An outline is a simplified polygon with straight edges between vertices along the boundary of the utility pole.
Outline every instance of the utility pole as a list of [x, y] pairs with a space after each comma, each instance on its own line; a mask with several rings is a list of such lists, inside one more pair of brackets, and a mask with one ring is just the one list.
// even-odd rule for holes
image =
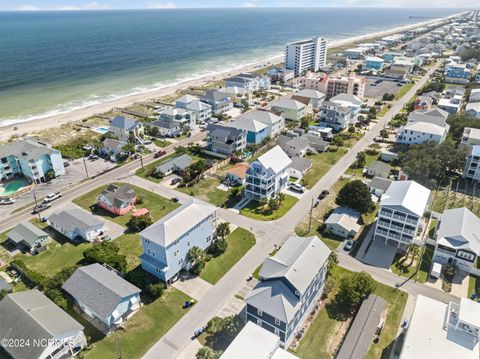
[[314, 203], [314, 199], [312, 196], [311, 205], [309, 219], [308, 233], [310, 233], [311, 229], [312, 219], [313, 209]]
[[83, 161], [86, 175], [87, 180], [89, 177], [88, 171], [86, 163], [85, 157], [83, 157]]
[[140, 158], [142, 173], [144, 170], [143, 157], [141, 153]]
[[38, 211], [38, 203], [35, 191], [36, 190], [32, 189], [33, 197], [34, 197], [35, 207], [37, 210], [38, 217], [41, 222], [42, 219], [40, 213], [40, 211]]

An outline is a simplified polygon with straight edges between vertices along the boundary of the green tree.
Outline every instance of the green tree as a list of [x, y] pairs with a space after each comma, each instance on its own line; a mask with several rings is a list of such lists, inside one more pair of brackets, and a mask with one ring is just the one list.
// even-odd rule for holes
[[380, 132], [380, 137], [384, 139], [388, 138], [389, 134], [387, 129], [383, 128]]
[[205, 347], [200, 348], [196, 355], [196, 359], [219, 359], [222, 353], [211, 348], [207, 346], [203, 346]]
[[95, 244], [93, 247], [86, 249], [83, 253], [84, 258], [86, 262], [90, 264], [95, 263], [106, 264], [112, 267], [121, 272], [125, 272], [127, 267], [126, 256], [119, 254], [119, 247], [114, 242], [110, 241], [106, 241], [99, 244]]
[[0, 300], [2, 300], [8, 293], [8, 291], [4, 289], [3, 289], [1, 290], [0, 291]]
[[129, 221], [126, 224], [130, 231], [136, 233], [142, 231], [153, 223], [152, 217], [148, 213], [140, 216], [131, 216]]
[[366, 164], [366, 155], [365, 151], [359, 151], [356, 156], [355, 167], [358, 168], [363, 168]]
[[410, 266], [413, 265], [413, 262], [416, 256], [417, 257], [419, 255], [420, 251], [420, 247], [417, 245], [412, 243], [412, 244], [409, 245], [408, 250], [409, 253], [411, 257], [410, 258]]
[[187, 255], [187, 259], [190, 263], [191, 265], [190, 272], [191, 272], [195, 275], [199, 275], [205, 266], [206, 258], [205, 251], [200, 248], [196, 246], [194, 246], [188, 251]]
[[327, 275], [330, 275], [333, 269], [338, 263], [338, 256], [336, 252], [331, 252], [328, 258], [327, 269]]
[[358, 308], [365, 298], [376, 290], [377, 284], [373, 278], [367, 272], [361, 271], [363, 272], [353, 273], [348, 275], [340, 279], [339, 290], [334, 300], [347, 308], [352, 312], [357, 308]]
[[221, 239], [225, 240], [225, 239], [230, 233], [230, 223], [228, 222], [221, 222], [217, 227], [217, 234]]
[[366, 213], [371, 212], [374, 208], [374, 206], [368, 186], [360, 180], [355, 180], [350, 182], [349, 182], [342, 187], [337, 195], [336, 202], [339, 206], [346, 207], [353, 209], [360, 213]]

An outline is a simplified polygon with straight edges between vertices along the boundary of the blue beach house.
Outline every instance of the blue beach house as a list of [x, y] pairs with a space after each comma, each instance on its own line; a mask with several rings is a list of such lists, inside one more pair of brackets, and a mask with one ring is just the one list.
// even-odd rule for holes
[[8, 143], [0, 147], [0, 180], [6, 180], [21, 176], [29, 178], [33, 182], [37, 184], [47, 181], [49, 174], [55, 177], [65, 174], [65, 170], [62, 159], [61, 152], [50, 147], [48, 144], [40, 142], [34, 139], [26, 139], [24, 140]]
[[204, 250], [211, 245], [215, 238], [217, 217], [216, 211], [216, 207], [194, 198], [193, 200], [183, 205], [144, 230], [140, 233], [143, 251], [140, 257], [142, 268], [167, 283], [175, 280], [179, 272], [183, 269], [189, 270], [190, 264], [187, 260], [187, 253], [193, 247], [198, 247]]
[[297, 331], [302, 325], [322, 293], [327, 272], [328, 258], [330, 254], [329, 248], [316, 236], [308, 237], [294, 237], [289, 238], [276, 254], [266, 259], [259, 273], [260, 281], [249, 294], [245, 300], [247, 304], [246, 311], [246, 319], [279, 336], [281, 344], [285, 349], [289, 346]]
[[269, 129], [267, 125], [263, 123], [247, 117], [241, 117], [227, 124], [227, 126], [240, 130], [246, 131], [246, 139], [247, 143], [252, 144], [260, 144], [269, 134]]
[[385, 63], [384, 59], [378, 57], [372, 56], [368, 57], [366, 57], [364, 67], [364, 69], [369, 70], [381, 71], [383, 69], [384, 61]]

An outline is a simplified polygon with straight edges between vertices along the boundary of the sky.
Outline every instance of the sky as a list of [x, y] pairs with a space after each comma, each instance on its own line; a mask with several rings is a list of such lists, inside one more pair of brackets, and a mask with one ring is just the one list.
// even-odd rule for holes
[[[85, 0], [0, 0], [0, 10], [27, 11], [54, 10], [97, 10], [120, 9], [162, 9], [187, 8], [242, 7], [359, 7], [425, 7], [427, 3], [422, 1], [414, 0], [99, 0], [95, 1]], [[476, 8], [480, 8], [480, 2], [477, 0], [430, 0], [427, 7], [442, 7], [447, 8], [452, 7], [459, 8], [463, 7]]]

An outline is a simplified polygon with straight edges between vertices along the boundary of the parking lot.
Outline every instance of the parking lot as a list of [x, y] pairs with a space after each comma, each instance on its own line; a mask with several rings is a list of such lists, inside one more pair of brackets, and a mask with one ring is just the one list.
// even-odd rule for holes
[[391, 80], [384, 80], [376, 85], [375, 82], [379, 78], [373, 77], [367, 78], [367, 82], [365, 90], [365, 97], [377, 99], [382, 99], [383, 95], [386, 93], [396, 94], [402, 86], [397, 86], [400, 84]]

